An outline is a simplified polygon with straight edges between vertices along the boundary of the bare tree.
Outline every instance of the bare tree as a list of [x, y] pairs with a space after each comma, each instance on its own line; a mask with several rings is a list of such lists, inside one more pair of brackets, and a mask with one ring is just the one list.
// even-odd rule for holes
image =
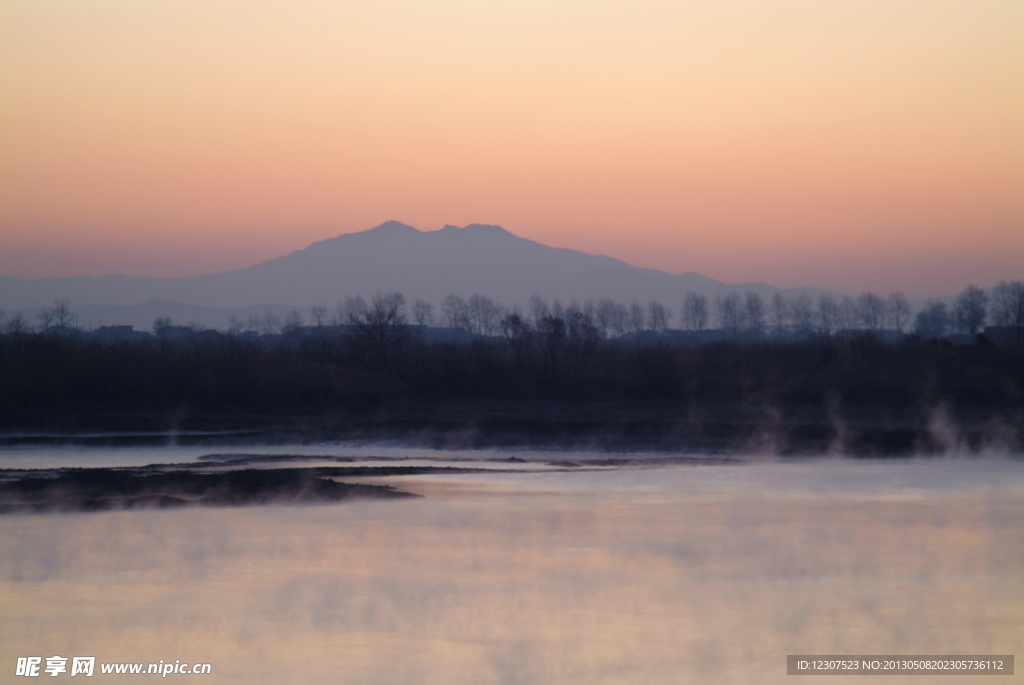
[[282, 331], [287, 334], [296, 332], [303, 327], [303, 321], [301, 315], [297, 310], [294, 309], [286, 316]]
[[950, 314], [945, 303], [935, 300], [929, 300], [918, 313], [915, 319], [915, 332], [923, 338], [937, 338], [945, 335], [950, 323]]
[[321, 303], [311, 306], [311, 316], [315, 326], [319, 327], [323, 326], [326, 320], [327, 308], [325, 304]]
[[743, 317], [746, 327], [749, 331], [759, 333], [763, 331], [766, 312], [764, 300], [756, 293], [751, 291], [747, 291], [744, 298]]
[[996, 326], [1013, 326], [1018, 318], [1024, 318], [1024, 281], [1000, 281], [993, 290], [993, 295], [991, 305], [991, 318]]
[[174, 327], [174, 323], [170, 317], [159, 317], [154, 320], [152, 328], [155, 335], [160, 336], [165, 336], [170, 328]]
[[629, 307], [626, 322], [628, 332], [635, 334], [644, 330], [646, 322], [646, 316], [645, 309], [642, 304], [634, 300]]
[[884, 324], [886, 309], [884, 300], [873, 292], [868, 291], [863, 293], [858, 297], [856, 309], [858, 319], [862, 328], [872, 332], [876, 332], [881, 329]]
[[906, 297], [902, 292], [897, 291], [890, 294], [888, 298], [886, 310], [888, 325], [901, 334], [909, 322], [911, 312], [909, 303]]
[[540, 344], [545, 370], [552, 379], [557, 377], [563, 351], [566, 334], [566, 327], [563, 319], [549, 314], [542, 319], [536, 329]]
[[716, 299], [716, 308], [719, 322], [719, 326], [722, 331], [733, 336], [737, 335], [741, 329], [744, 318], [742, 310], [743, 303], [739, 295], [734, 292], [730, 292], [723, 298]]
[[556, 298], [551, 305], [551, 315], [564, 321], [566, 317], [565, 309], [562, 305], [559, 299]]
[[624, 304], [605, 297], [598, 302], [595, 312], [598, 328], [607, 337], [623, 338], [629, 328], [628, 321], [629, 315]]
[[37, 316], [41, 323], [44, 330], [51, 326], [54, 318], [52, 310], [47, 309], [40, 312]]
[[349, 325], [354, 325], [353, 322], [358, 321], [363, 317], [368, 309], [368, 306], [365, 300], [360, 294], [354, 297], [349, 297], [339, 303], [337, 307], [337, 315], [336, 320], [340, 323], [345, 323]]
[[[583, 315], [596, 327], [598, 327], [596, 306], [592, 300], [587, 300], [580, 310]], [[599, 333], [599, 338], [600, 337], [600, 330]]]
[[992, 311], [992, 317], [996, 325], [1011, 328], [1015, 332], [1018, 346], [1024, 345], [1024, 281], [1019, 280], [1010, 282], [1002, 281], [998, 283], [993, 292]]
[[576, 374], [581, 374], [587, 361], [595, 351], [599, 338], [599, 333], [597, 327], [587, 315], [577, 309], [568, 313], [566, 344], [567, 360], [571, 371]]
[[53, 316], [53, 320], [58, 326], [63, 327], [71, 325], [70, 299], [66, 298], [62, 299], [55, 299], [53, 302], [53, 307], [51, 311]]
[[401, 293], [394, 292], [385, 294], [379, 293], [373, 297], [370, 303], [360, 308], [353, 307], [350, 311], [349, 322], [354, 340], [370, 352], [378, 368], [386, 368], [391, 362], [397, 349], [408, 340], [409, 332], [405, 316], [405, 300]]
[[625, 335], [628, 329], [628, 312], [625, 305], [615, 301], [614, 306], [611, 312], [610, 321], [611, 330], [616, 337], [620, 338]]
[[530, 302], [531, 314], [533, 318], [535, 327], [539, 330], [541, 322], [550, 315], [550, 309], [547, 302], [544, 299], [537, 295], [531, 295]]
[[500, 309], [491, 298], [475, 293], [468, 302], [468, 312], [471, 331], [478, 335], [490, 336], [496, 333], [500, 319]]
[[281, 327], [281, 320], [272, 311], [268, 309], [263, 314], [261, 325], [261, 332], [265, 335], [273, 335], [279, 332]]
[[448, 327], [470, 331], [469, 308], [465, 300], [457, 295], [451, 294], [444, 298], [442, 302], [442, 314]]
[[525, 371], [533, 341], [533, 331], [528, 321], [522, 317], [518, 310], [505, 315], [501, 321], [501, 330], [511, 352], [517, 368], [520, 374]]
[[19, 336], [31, 332], [31, 328], [21, 312], [18, 312], [8, 319], [4, 327], [6, 334], [13, 336]]
[[789, 316], [790, 309], [785, 299], [780, 292], [776, 292], [771, 301], [771, 319], [776, 331], [776, 335], [781, 338], [785, 324]]
[[794, 300], [790, 306], [793, 325], [798, 330], [810, 330], [813, 322], [813, 305], [809, 296], [805, 294], [801, 294]]
[[414, 303], [412, 308], [413, 318], [417, 326], [433, 326], [433, 305], [431, 302], [418, 299]]
[[839, 319], [840, 321], [839, 328], [849, 333], [856, 330], [859, 325], [859, 315], [856, 301], [848, 295], [844, 295], [839, 302]]
[[819, 328], [820, 332], [826, 335], [831, 335], [838, 330], [840, 323], [840, 309], [834, 298], [829, 295], [820, 295], [818, 303], [818, 310]]
[[582, 312], [578, 304], [574, 299], [565, 308], [562, 313], [562, 317], [566, 322], [568, 326], [569, 319], [577, 313], [582, 313]]
[[708, 318], [708, 306], [706, 297], [693, 292], [688, 292], [685, 297], [682, 312], [684, 324], [689, 330], [696, 331], [701, 331], [706, 327]]
[[613, 331], [618, 305], [614, 300], [604, 297], [599, 300], [595, 308], [594, 315], [594, 320], [600, 332], [601, 336], [605, 338], [610, 337]]
[[656, 300], [651, 300], [648, 305], [648, 328], [657, 333], [661, 333], [667, 329], [671, 313], [666, 307]]
[[972, 285], [968, 285], [966, 289], [957, 297], [954, 307], [954, 315], [958, 329], [973, 336], [978, 332], [985, 320], [988, 300], [987, 294], [982, 290]]

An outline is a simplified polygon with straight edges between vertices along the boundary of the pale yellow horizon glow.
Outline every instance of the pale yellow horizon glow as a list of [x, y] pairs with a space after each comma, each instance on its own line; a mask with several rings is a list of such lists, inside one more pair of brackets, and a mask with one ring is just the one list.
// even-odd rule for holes
[[344, 2], [102, 1], [2, 0], [0, 4], [0, 274], [21, 277], [120, 274], [175, 276], [242, 267], [304, 247], [311, 242], [396, 219], [425, 230], [474, 222], [500, 224], [517, 235], [672, 272], [696, 271], [724, 281], [904, 292], [920, 298], [1024, 276], [1024, 3], [1016, 2]]

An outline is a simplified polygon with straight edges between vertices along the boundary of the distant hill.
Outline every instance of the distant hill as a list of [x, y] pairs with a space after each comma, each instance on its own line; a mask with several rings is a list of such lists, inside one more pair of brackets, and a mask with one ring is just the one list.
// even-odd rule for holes
[[369, 296], [379, 291], [401, 291], [409, 301], [423, 299], [437, 303], [451, 292], [466, 297], [478, 292], [505, 304], [526, 304], [533, 293], [565, 303], [610, 297], [623, 302], [658, 300], [677, 311], [687, 290], [714, 297], [732, 290], [750, 290], [769, 297], [779, 290], [791, 298], [805, 292], [813, 296], [827, 291], [813, 288], [783, 289], [765, 284], [727, 284], [695, 273], [675, 274], [633, 266], [612, 258], [548, 246], [516, 236], [498, 226], [473, 224], [462, 228], [447, 225], [441, 230], [425, 232], [392, 220], [374, 228], [313, 243], [304, 249], [246, 268], [210, 275], [175, 278], [152, 278], [117, 275], [94, 277], [19, 279], [0, 276], [0, 307], [8, 312], [49, 306], [55, 298], [69, 297], [81, 320], [87, 306], [89, 318], [117, 324], [129, 310], [131, 318], [164, 315], [193, 318], [202, 323], [225, 320], [231, 311], [272, 306], [306, 308], [321, 302], [332, 308], [341, 299], [359, 294]]

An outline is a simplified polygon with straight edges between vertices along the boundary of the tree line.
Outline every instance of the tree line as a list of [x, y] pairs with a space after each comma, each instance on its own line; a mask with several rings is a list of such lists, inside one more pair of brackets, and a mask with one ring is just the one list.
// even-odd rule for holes
[[529, 311], [505, 310], [481, 297], [463, 301], [446, 297], [447, 310], [481, 335], [445, 336], [419, 322], [399, 293], [382, 293], [370, 298], [348, 298], [333, 314], [344, 317], [272, 335], [198, 331], [163, 320], [140, 342], [104, 342], [94, 336], [11, 331], [0, 336], [0, 427], [77, 425], [160, 429], [166, 421], [187, 415], [196, 427], [267, 425], [292, 421], [304, 426], [344, 424], [356, 432], [389, 416], [388, 431], [503, 424], [509, 434], [590, 432], [615, 424], [628, 448], [659, 434], [704, 447], [755, 439], [765, 431], [781, 431], [791, 449], [826, 450], [836, 440], [854, 440], [863, 453], [913, 451], [930, 439], [931, 412], [939, 406], [973, 429], [973, 441], [981, 446], [993, 430], [1017, 445], [1024, 441], [1020, 399], [1024, 394], [1024, 347], [983, 344], [957, 345], [912, 335], [888, 343], [869, 333], [789, 338], [723, 336], [699, 345], [674, 344], [671, 336], [654, 334], [669, 315], [650, 305], [624, 308], [637, 319], [629, 330], [605, 329], [595, 310], [534, 298]]
[[[389, 326], [447, 327], [479, 336], [496, 337], [529, 329], [538, 333], [559, 325], [604, 339], [620, 339], [647, 333], [665, 333], [677, 319], [677, 330], [693, 332], [718, 331], [729, 337], [799, 334], [825, 335], [890, 332], [898, 334], [910, 332], [924, 338], [938, 338], [952, 334], [975, 335], [987, 324], [1010, 329], [1020, 343], [1024, 341], [1024, 281], [1000, 282], [990, 294], [970, 284], [949, 304], [932, 298], [914, 314], [907, 298], [898, 291], [884, 297], [868, 291], [857, 297], [823, 294], [814, 299], [804, 293], [792, 299], [777, 293], [767, 300], [754, 291], [732, 292], [713, 299], [694, 292], [686, 293], [677, 312], [656, 300], [624, 304], [610, 298], [565, 305], [534, 295], [526, 308], [506, 306], [478, 292], [467, 299], [453, 293], [444, 298], [437, 309], [431, 302], [417, 298], [408, 309], [405, 297], [399, 293], [380, 293], [369, 301], [360, 296], [340, 300], [332, 312], [324, 303], [312, 306], [307, 317], [295, 309], [282, 319], [270, 311], [242, 319], [232, 316], [226, 334], [288, 335], [309, 327], [351, 326], [362, 332], [372, 320], [377, 337]], [[34, 327], [20, 313], [7, 318], [0, 310], [0, 333], [23, 334], [55, 328], [78, 329], [78, 317], [71, 312], [70, 300], [64, 297], [38, 315], [39, 327]], [[155, 319], [152, 330], [158, 336], [181, 326], [166, 317]], [[204, 327], [195, 324], [185, 324], [198, 331]]]

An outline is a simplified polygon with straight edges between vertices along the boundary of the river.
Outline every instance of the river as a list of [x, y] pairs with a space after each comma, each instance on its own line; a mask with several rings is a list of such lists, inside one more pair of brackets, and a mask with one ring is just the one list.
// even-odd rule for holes
[[[516, 455], [524, 462], [494, 462], [509, 455], [401, 449], [283, 446], [263, 452], [346, 455], [372, 464], [377, 456], [417, 463], [485, 466], [486, 472], [359, 479], [422, 494], [423, 498], [308, 506], [132, 511], [89, 514], [13, 515], [0, 518], [0, 672], [8, 683], [20, 656], [96, 656], [98, 681], [149, 682], [155, 676], [102, 675], [101, 663], [210, 663], [209, 675], [168, 674], [170, 681], [217, 683], [503, 684], [784, 683], [787, 654], [1013, 654], [1024, 655], [1024, 462], [1004, 457], [894, 460], [743, 460], [737, 463], [666, 464], [642, 456], [618, 467], [559, 468], [548, 465], [581, 456], [559, 452]], [[0, 451], [2, 467], [110, 466], [190, 461], [212, 450], [197, 448], [36, 448]], [[951, 682], [947, 676], [860, 676], [857, 682]], [[957, 677], [956, 682], [994, 683], [989, 677]], [[829, 677], [801, 677], [800, 682], [833, 682]], [[1019, 674], [998, 682], [1023, 682]]]

